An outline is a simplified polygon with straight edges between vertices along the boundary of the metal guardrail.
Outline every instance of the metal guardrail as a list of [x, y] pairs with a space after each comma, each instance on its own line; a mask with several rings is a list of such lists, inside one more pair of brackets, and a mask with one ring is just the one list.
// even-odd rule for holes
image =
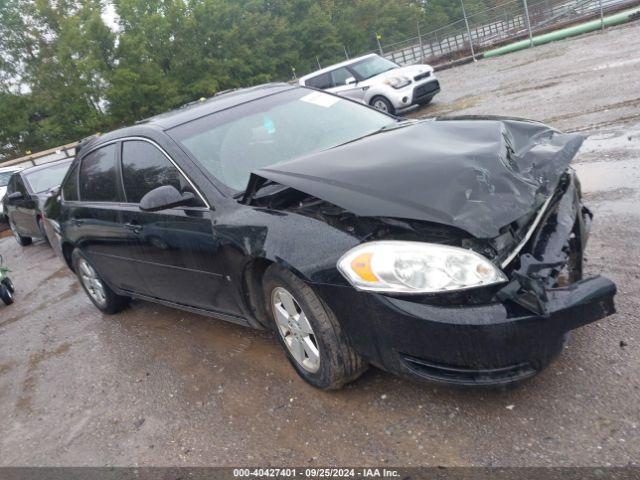
[[[511, 0], [490, 9], [470, 13], [464, 6], [464, 0], [460, 0], [463, 7], [463, 18], [432, 31], [395, 43], [380, 46], [380, 50], [386, 58], [402, 65], [418, 63], [428, 63], [436, 66], [463, 58], [474, 57], [479, 53], [505, 43], [597, 17], [603, 18], [604, 14], [639, 5], [639, 0]], [[418, 33], [421, 26], [417, 25]]]
[[0, 167], [16, 166], [27, 167], [44, 164], [50, 162], [67, 158], [75, 157], [75, 148], [78, 142], [74, 142], [65, 145], [34, 153], [8, 161], [0, 162]]

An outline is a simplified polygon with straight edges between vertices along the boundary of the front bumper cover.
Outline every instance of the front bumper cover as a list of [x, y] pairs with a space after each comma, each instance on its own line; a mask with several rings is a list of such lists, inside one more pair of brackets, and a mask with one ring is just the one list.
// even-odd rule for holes
[[409, 374], [427, 379], [460, 384], [477, 385], [511, 383], [534, 375], [550, 363], [562, 348], [567, 332], [616, 312], [613, 301], [616, 290], [614, 283], [603, 277], [592, 277], [565, 287], [546, 290], [548, 314], [544, 315], [533, 314], [509, 302], [467, 306], [437, 306], [374, 294], [359, 292], [347, 287], [319, 286], [324, 298], [337, 315], [354, 348], [374, 364], [392, 373]]
[[[569, 331], [615, 313], [614, 300], [616, 286], [612, 281], [600, 276], [582, 279], [582, 256], [588, 235], [592, 214], [580, 203], [580, 184], [570, 169], [530, 241], [507, 270], [511, 281], [491, 294], [476, 292], [443, 302], [441, 297], [420, 299], [359, 292], [350, 287], [316, 286], [335, 313], [354, 348], [371, 362], [391, 372], [408, 374], [432, 380], [469, 385], [503, 384], [515, 382], [534, 375], [548, 365], [561, 350]], [[573, 270], [566, 283], [562, 275], [568, 266]]]

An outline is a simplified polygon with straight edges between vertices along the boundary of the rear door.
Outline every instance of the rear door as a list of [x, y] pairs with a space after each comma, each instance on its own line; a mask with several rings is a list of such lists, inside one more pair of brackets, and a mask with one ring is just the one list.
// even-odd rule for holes
[[[124, 225], [129, 232], [128, 239], [130, 247], [127, 251], [132, 263], [136, 267], [144, 285], [144, 293], [152, 297], [180, 304], [218, 312], [236, 314], [241, 312], [230, 283], [223, 276], [223, 257], [222, 244], [214, 233], [212, 219], [213, 212], [207, 207], [203, 199], [164, 151], [152, 142], [139, 139], [124, 140], [121, 149], [121, 170], [127, 206], [122, 212]], [[139, 209], [139, 202], [146, 193], [162, 185], [171, 185], [182, 192], [191, 191], [196, 197], [191, 205], [157, 212], [144, 212]]]
[[68, 218], [65, 224], [66, 236], [72, 240], [74, 244], [80, 248], [107, 283], [116, 288], [136, 291], [140, 283], [137, 273], [128, 260], [127, 255], [129, 231], [123, 226], [121, 215], [123, 196], [119, 176], [117, 156], [119, 143], [115, 142], [91, 151], [81, 159], [77, 186], [78, 200], [72, 200], [66, 197], [73, 195], [68, 185], [69, 179], [63, 188], [64, 201], [68, 212]]

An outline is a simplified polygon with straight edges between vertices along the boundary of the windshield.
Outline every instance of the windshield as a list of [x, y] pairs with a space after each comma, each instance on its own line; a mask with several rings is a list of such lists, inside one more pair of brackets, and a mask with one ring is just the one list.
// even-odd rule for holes
[[0, 187], [6, 187], [8, 183], [11, 176], [14, 172], [15, 171], [9, 171], [5, 172], [0, 172]]
[[365, 80], [390, 70], [398, 68], [398, 65], [391, 61], [378, 56], [374, 56], [348, 66], [355, 71], [360, 76], [362, 80]]
[[357, 103], [331, 95], [306, 89], [294, 89], [263, 98], [197, 119], [169, 130], [168, 134], [184, 147], [215, 177], [233, 190], [240, 191], [245, 190], [251, 171], [274, 165], [314, 152], [336, 146], [372, 133], [395, 123], [393, 118]]
[[39, 170], [30, 173], [26, 173], [24, 176], [31, 187], [32, 191], [36, 193], [40, 193], [45, 192], [56, 186], [60, 185], [69, 167], [71, 160], [67, 161], [68, 162], [61, 163]]

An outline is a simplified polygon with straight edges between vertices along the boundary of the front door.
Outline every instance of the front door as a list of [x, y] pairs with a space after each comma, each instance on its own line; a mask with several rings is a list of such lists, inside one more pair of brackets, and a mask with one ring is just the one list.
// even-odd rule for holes
[[7, 190], [7, 196], [14, 192], [18, 192], [23, 196], [15, 199], [7, 199], [7, 215], [20, 235], [29, 237], [38, 235], [38, 231], [35, 213], [37, 208], [37, 197], [29, 193], [20, 174], [15, 174], [11, 180]]
[[[156, 298], [183, 305], [224, 313], [237, 314], [241, 312], [230, 283], [225, 279], [223, 246], [214, 233], [212, 217], [216, 213], [208, 208], [186, 179], [162, 150], [152, 143], [141, 140], [127, 140], [122, 143], [121, 158], [121, 170], [127, 205], [121, 210], [123, 225], [130, 233], [128, 239], [130, 246], [128, 252], [143, 281], [144, 294]], [[145, 194], [161, 185], [171, 185], [182, 192], [191, 191], [196, 197], [191, 205], [157, 212], [143, 212], [137, 206]]]
[[330, 72], [332, 87], [327, 90], [333, 93], [362, 101], [368, 88], [366, 87], [359, 86], [358, 83], [353, 83], [355, 80], [355, 76], [350, 70], [345, 67], [341, 67]]

